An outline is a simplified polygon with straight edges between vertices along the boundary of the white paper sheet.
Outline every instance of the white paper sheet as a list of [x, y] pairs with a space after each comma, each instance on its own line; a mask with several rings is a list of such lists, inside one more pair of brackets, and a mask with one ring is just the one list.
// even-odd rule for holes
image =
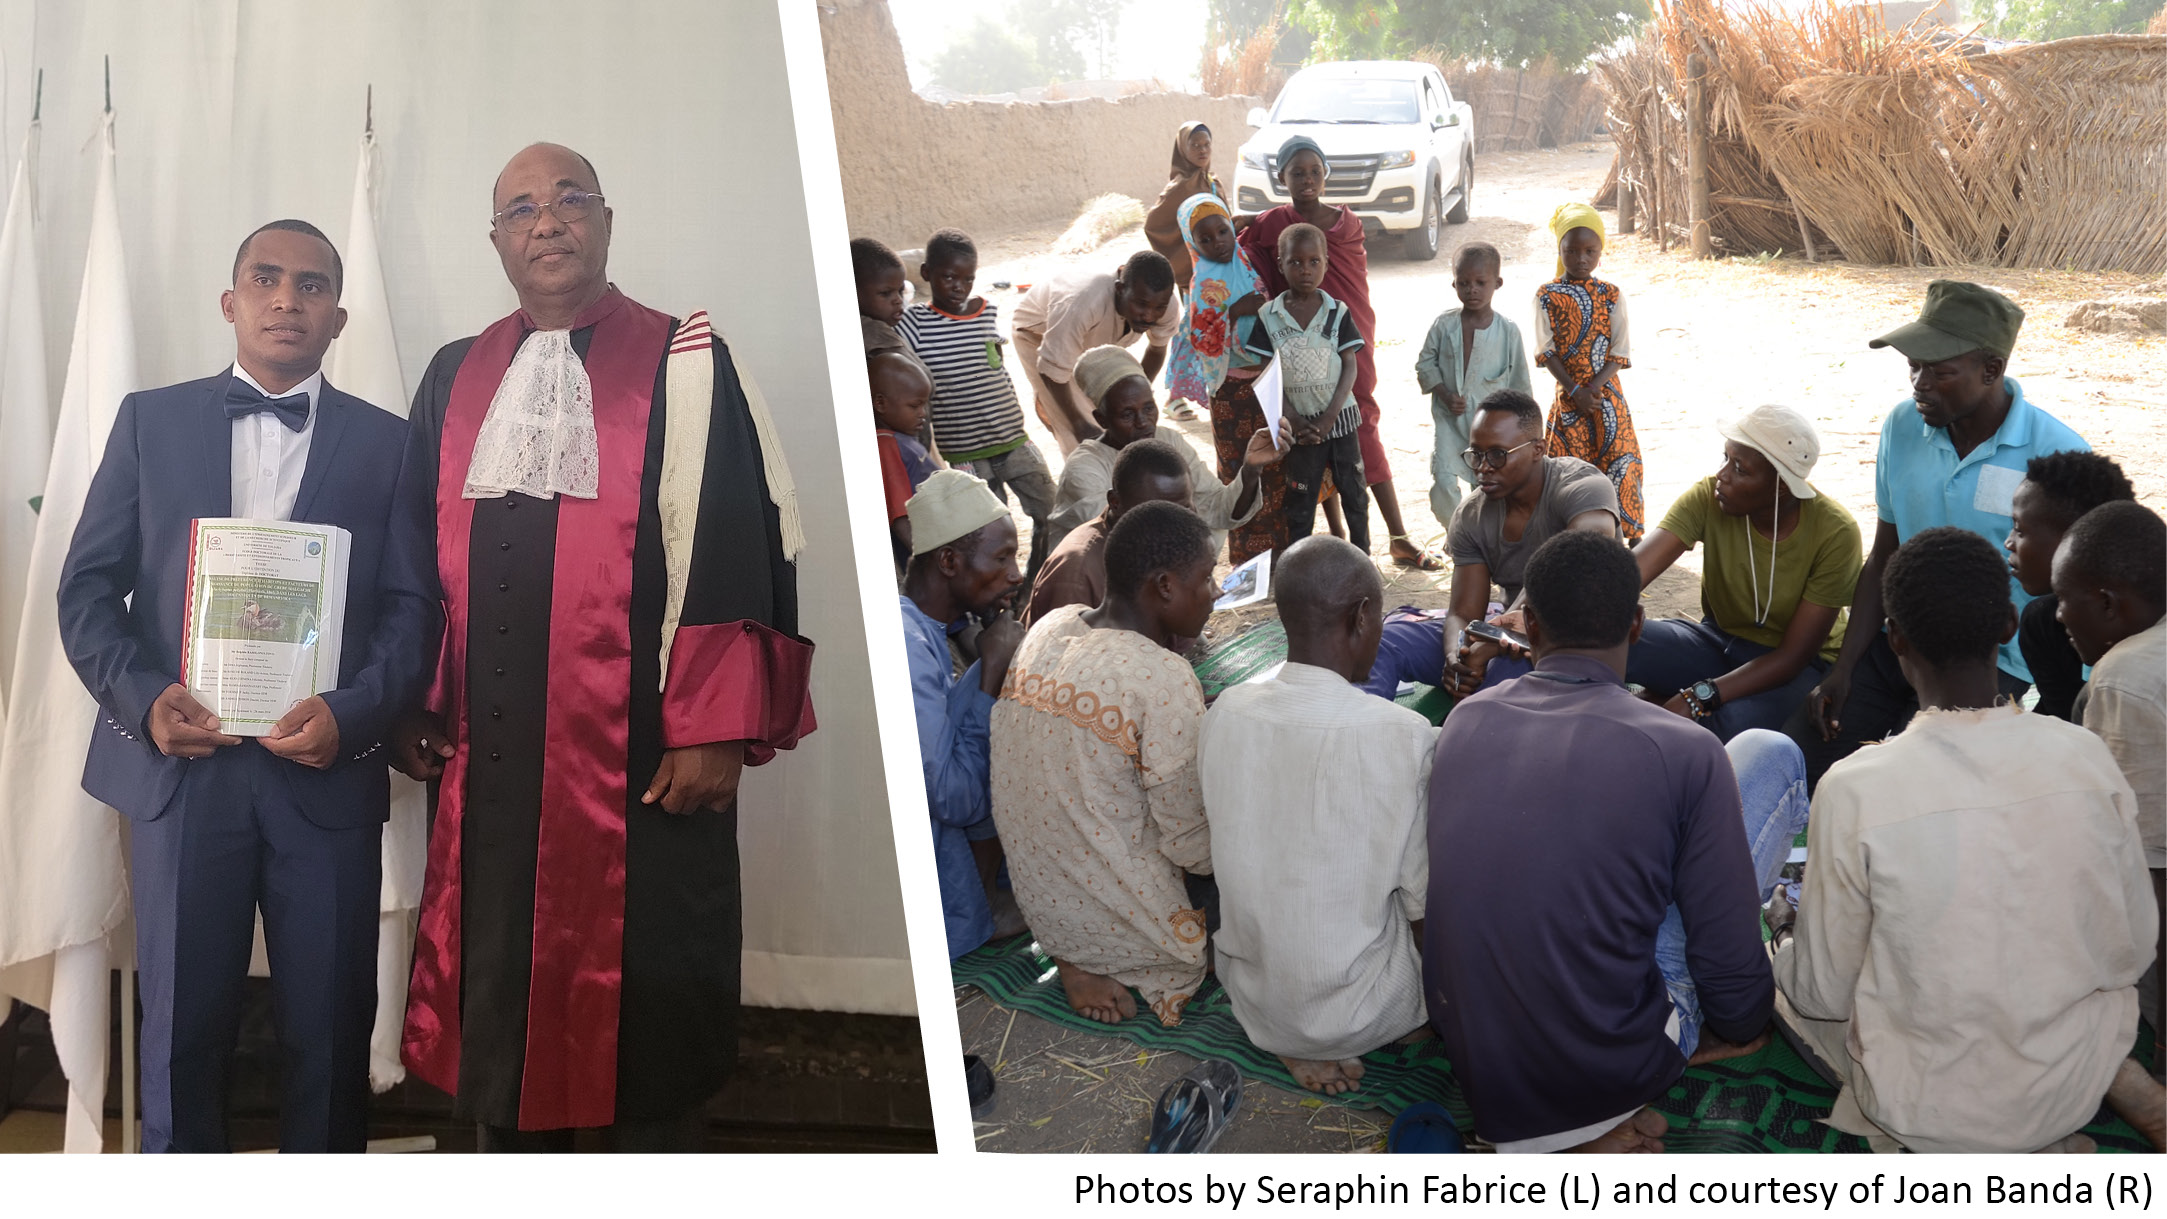
[[1270, 595], [1271, 552], [1267, 550], [1260, 553], [1228, 574], [1222, 581], [1222, 595], [1214, 603], [1214, 612], [1230, 610], [1262, 601]]
[[1274, 356], [1254, 381], [1253, 389], [1276, 447], [1285, 447], [1280, 444], [1280, 423], [1284, 408], [1283, 376], [1278, 356]]

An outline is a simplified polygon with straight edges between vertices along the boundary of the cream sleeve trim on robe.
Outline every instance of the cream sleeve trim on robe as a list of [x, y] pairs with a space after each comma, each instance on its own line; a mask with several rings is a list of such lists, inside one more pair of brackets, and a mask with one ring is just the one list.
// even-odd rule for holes
[[[685, 318], [671, 339], [665, 376], [665, 444], [658, 488], [658, 510], [665, 558], [666, 596], [661, 634], [661, 681], [666, 688], [672, 646], [687, 592], [714, 398], [714, 331], [704, 309]], [[764, 478], [770, 498], [778, 511], [785, 560], [795, 564], [805, 540], [793, 481], [767, 405], [747, 369], [735, 366], [762, 453]]]

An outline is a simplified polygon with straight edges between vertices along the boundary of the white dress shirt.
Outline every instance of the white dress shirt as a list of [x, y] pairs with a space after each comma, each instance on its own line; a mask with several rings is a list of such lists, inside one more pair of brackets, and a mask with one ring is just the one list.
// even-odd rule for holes
[[249, 519], [289, 520], [305, 470], [318, 413], [317, 406], [324, 379], [320, 370], [282, 394], [272, 395], [236, 362], [231, 370], [234, 378], [274, 398], [305, 392], [310, 404], [305, 426], [299, 432], [291, 431], [275, 412], [266, 410], [231, 420], [231, 515]]
[[1987, 711], [1921, 711], [1897, 737], [1859, 751], [1830, 769], [1814, 796], [1808, 832], [1810, 858], [1794, 936], [1773, 954], [1776, 983], [1799, 1018], [1837, 1024], [1808, 1030], [1847, 1078], [1826, 1124], [1869, 1138], [1884, 1131], [1915, 1152], [2029, 1152], [2057, 1140], [2089, 1122], [2128, 1051], [2139, 1019], [2135, 983], [2150, 962], [2157, 923], [2132, 790], [2102, 740], [2073, 724], [2006, 706]]
[[1419, 1028], [1427, 1021], [1420, 956], [1409, 923], [1422, 917], [1428, 890], [1427, 793], [1438, 730], [1419, 714], [1361, 690], [1333, 671], [1289, 662], [1272, 681], [1234, 686], [1205, 715], [1197, 755], [1224, 921], [1216, 937], [1217, 971], [1241, 1025], [1257, 1047], [1306, 1060], [1359, 1057]]

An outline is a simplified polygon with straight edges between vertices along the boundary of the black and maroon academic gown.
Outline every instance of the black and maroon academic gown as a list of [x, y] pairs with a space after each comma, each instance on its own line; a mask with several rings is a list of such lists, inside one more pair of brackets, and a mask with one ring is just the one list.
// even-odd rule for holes
[[574, 321], [572, 339], [590, 377], [601, 466], [598, 498], [462, 497], [469, 459], [497, 385], [534, 325], [521, 311], [436, 354], [411, 412], [415, 467], [436, 471], [437, 565], [445, 599], [446, 636], [431, 704], [452, 728], [456, 747], [439, 786], [404, 1036], [404, 1058], [417, 1076], [455, 1095], [460, 1116], [491, 1125], [537, 1131], [679, 1117], [711, 1096], [735, 1064], [742, 919], [735, 806], [673, 815], [639, 801], [666, 748], [745, 739], [748, 765], [764, 762], [814, 727], [808, 684], [812, 644], [796, 636], [796, 578], [765, 479], [757, 429], [726, 344], [715, 335], [713, 399], [682, 608], [661, 682], [667, 571], [658, 496], [665, 438], [666, 355], [681, 324], [611, 291]]

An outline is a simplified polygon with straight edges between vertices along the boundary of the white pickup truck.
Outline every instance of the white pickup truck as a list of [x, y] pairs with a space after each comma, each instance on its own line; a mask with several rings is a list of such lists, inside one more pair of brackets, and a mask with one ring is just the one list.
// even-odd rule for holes
[[1323, 199], [1352, 208], [1372, 236], [1381, 231], [1402, 234], [1405, 256], [1418, 261], [1436, 257], [1444, 222], [1461, 223], [1468, 219], [1474, 175], [1472, 110], [1454, 99], [1440, 71], [1431, 64], [1405, 61], [1359, 61], [1311, 65], [1290, 78], [1272, 107], [1252, 109], [1247, 121], [1259, 130], [1241, 148], [1235, 183], [1237, 210], [1251, 215], [1290, 201], [1276, 177], [1278, 148], [1293, 135], [1307, 135], [1323, 147], [1329, 170]]

